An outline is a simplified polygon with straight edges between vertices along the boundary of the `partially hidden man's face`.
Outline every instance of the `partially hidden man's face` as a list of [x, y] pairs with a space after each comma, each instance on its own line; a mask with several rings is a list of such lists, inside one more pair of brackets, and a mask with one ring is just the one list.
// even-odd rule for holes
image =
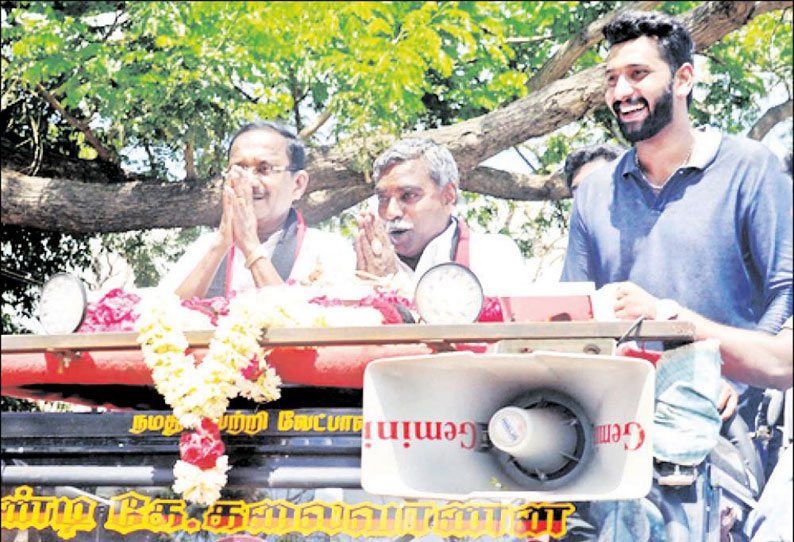
[[439, 188], [432, 178], [424, 161], [420, 158], [399, 163], [389, 168], [376, 184], [375, 190], [378, 200], [378, 211], [380, 218], [384, 221], [387, 232], [397, 254], [408, 257], [418, 256], [432, 239], [444, 231], [448, 225], [457, 195], [456, 187], [451, 183]]
[[571, 189], [572, 194], [576, 192], [582, 181], [585, 178], [598, 169], [609, 163], [609, 161], [604, 158], [600, 157], [592, 160], [582, 165], [572, 178]]
[[607, 89], [605, 95], [606, 104], [616, 117], [621, 131], [626, 139], [633, 143], [649, 139], [655, 136], [673, 120], [673, 78], [670, 67], [661, 55], [656, 40], [645, 35], [636, 39], [613, 45], [607, 61], [606, 74]]
[[277, 132], [269, 129], [256, 129], [241, 134], [235, 140], [230, 150], [228, 167], [239, 166], [247, 169], [254, 174], [253, 190], [254, 208], [258, 223], [267, 230], [280, 228], [294, 201], [298, 200], [305, 190], [308, 178], [306, 172], [277, 171], [264, 175], [257, 172], [266, 170], [268, 166], [289, 167], [289, 159], [286, 152], [288, 140]]

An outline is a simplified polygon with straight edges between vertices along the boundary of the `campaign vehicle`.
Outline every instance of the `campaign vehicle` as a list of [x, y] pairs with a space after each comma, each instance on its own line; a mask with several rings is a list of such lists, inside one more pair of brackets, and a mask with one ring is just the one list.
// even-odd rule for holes
[[[655, 353], [619, 347], [627, 341], [677, 346], [694, 341], [693, 325], [683, 321], [595, 322], [592, 295], [566, 292], [486, 301], [474, 276], [450, 266], [434, 270], [421, 280], [412, 304], [389, 310], [388, 295], [362, 305], [347, 300], [339, 305], [374, 307], [402, 322], [389, 325], [326, 327], [267, 327], [257, 339], [282, 382], [280, 399], [262, 404], [240, 397], [231, 400], [214, 429], [186, 431], [156, 388], [136, 331], [75, 332], [85, 317], [86, 296], [79, 283], [61, 275], [45, 287], [41, 318], [48, 334], [2, 337], [2, 394], [71, 402], [93, 407], [91, 412], [2, 413], [3, 526], [11, 534], [34, 530], [44, 539], [97, 540], [154, 540], [163, 532], [181, 541], [196, 533], [253, 539], [275, 534], [421, 538], [428, 536], [509, 539], [545, 536], [555, 539], [587, 539], [619, 524], [614, 540], [719, 540], [720, 510], [730, 503], [743, 521], [763, 489], [764, 475], [747, 427], [736, 420], [703, 461], [683, 466], [654, 458]], [[228, 459], [221, 498], [191, 506], [173, 463], [194, 453], [204, 454], [190, 464], [211, 471], [221, 454]], [[200, 362], [209, 358], [216, 329], [184, 331], [187, 353]], [[476, 322], [490, 301], [490, 322]]]

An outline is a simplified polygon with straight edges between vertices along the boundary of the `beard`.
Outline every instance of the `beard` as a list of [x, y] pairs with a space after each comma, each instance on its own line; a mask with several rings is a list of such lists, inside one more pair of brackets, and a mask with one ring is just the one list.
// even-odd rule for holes
[[613, 107], [621, 133], [629, 142], [634, 143], [652, 138], [656, 135], [672, 121], [673, 115], [673, 106], [672, 83], [670, 83], [663, 93], [654, 103], [653, 111], [652, 112], [646, 100], [639, 98], [635, 100], [629, 100], [625, 103], [634, 104], [640, 103], [648, 108], [648, 116], [640, 123], [623, 123], [620, 118], [619, 109], [622, 102], [614, 102]]

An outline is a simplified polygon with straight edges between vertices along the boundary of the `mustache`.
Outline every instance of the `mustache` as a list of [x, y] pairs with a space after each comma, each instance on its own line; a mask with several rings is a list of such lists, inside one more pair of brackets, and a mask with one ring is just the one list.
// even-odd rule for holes
[[398, 219], [386, 223], [386, 229], [388, 233], [398, 230], [406, 230], [413, 229], [413, 225], [410, 221], [403, 219]]
[[613, 110], [618, 116], [620, 113], [620, 108], [622, 104], [633, 105], [642, 105], [648, 107], [648, 103], [645, 99], [640, 97], [632, 98], [624, 101], [616, 101], [613, 105]]

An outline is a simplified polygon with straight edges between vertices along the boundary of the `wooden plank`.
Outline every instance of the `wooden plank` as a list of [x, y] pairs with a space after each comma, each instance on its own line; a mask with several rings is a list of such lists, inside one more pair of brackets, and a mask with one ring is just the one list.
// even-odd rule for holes
[[[630, 321], [611, 322], [575, 322], [492, 323], [461, 325], [435, 325], [413, 324], [361, 327], [311, 328], [274, 328], [263, 330], [262, 345], [272, 347], [390, 344], [433, 342], [491, 342], [508, 339], [562, 339], [619, 338], [633, 325]], [[125, 350], [138, 349], [137, 333], [131, 332], [55, 335], [2, 335], [2, 353], [28, 353], [70, 350]], [[688, 342], [694, 340], [694, 325], [683, 321], [646, 321], [641, 324], [635, 335], [636, 340]], [[213, 335], [214, 330], [186, 331], [187, 338], [191, 348], [207, 347]]]
[[[122, 350], [139, 349], [136, 332], [109, 332], [105, 333], [83, 333], [52, 335], [2, 335], [2, 353], [27, 353], [72, 350]], [[214, 330], [204, 330], [200, 331], [189, 331], [185, 333], [189, 343], [190, 347], [206, 347], [214, 334]]]

